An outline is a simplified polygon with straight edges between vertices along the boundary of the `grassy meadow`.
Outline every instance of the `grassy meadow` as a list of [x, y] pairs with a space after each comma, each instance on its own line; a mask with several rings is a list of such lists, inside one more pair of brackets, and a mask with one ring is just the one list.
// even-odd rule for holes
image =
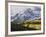
[[32, 20], [27, 20], [22, 23], [18, 24], [14, 23], [16, 22], [11, 22], [11, 31], [19, 31], [30, 30], [40, 30], [41, 28], [41, 20], [36, 20], [30, 21]]

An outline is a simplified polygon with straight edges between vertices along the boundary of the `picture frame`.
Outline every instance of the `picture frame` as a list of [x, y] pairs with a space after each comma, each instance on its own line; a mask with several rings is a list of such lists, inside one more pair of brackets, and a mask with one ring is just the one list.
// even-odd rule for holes
[[[10, 1], [10, 2], [9, 1], [7, 2], [7, 6], [6, 6], [7, 7], [6, 10], [8, 14], [7, 14], [8, 16], [7, 17], [8, 18], [7, 21], [8, 23], [7, 23], [7, 28], [8, 29], [7, 32], [8, 32], [8, 35], [17, 35], [18, 36], [18, 35], [35, 35], [36, 34], [37, 35], [37, 34], [44, 34], [45, 33], [45, 11], [44, 10], [45, 10], [45, 4], [44, 3], [40, 3], [40, 2], [20, 2], [20, 1]], [[19, 13], [19, 10], [21, 13], [22, 11], [27, 9], [27, 10], [29, 9], [30, 10], [30, 7], [31, 9], [37, 12], [37, 10], [39, 11], [40, 10], [41, 12], [40, 12], [40, 18], [42, 18], [40, 19], [40, 25], [39, 24], [35, 26], [30, 26], [35, 28], [36, 27], [36, 29], [33, 30], [32, 29], [27, 29], [27, 27], [26, 28], [24, 27], [25, 28], [24, 30], [22, 29], [19, 30], [19, 28], [16, 27], [15, 30], [11, 28], [13, 28], [13, 25], [11, 26], [11, 21], [15, 20], [13, 18], [15, 17], [11, 17], [17, 14], [17, 15], [20, 15], [21, 14], [21, 15], [23, 15], [23, 13], [22, 14], [20, 13], [20, 14], [17, 14], [17, 13]], [[20, 21], [19, 22], [17, 21], [18, 19], [16, 21], [13, 22], [18, 23], [17, 27], [19, 24]], [[25, 15], [30, 15], [28, 14], [29, 12], [26, 12], [27, 14], [24, 13]], [[33, 16], [31, 17], [32, 18], [31, 20], [33, 20], [34, 21], [34, 19], [32, 18]], [[39, 8], [35, 10], [35, 8]], [[36, 16], [37, 16], [37, 13], [36, 13]], [[35, 18], [35, 15], [34, 15], [34, 18]], [[38, 30], [37, 30], [37, 27], [38, 27]], [[24, 19], [22, 16], [19, 16], [22, 17]], [[27, 17], [28, 18], [29, 16]], [[32, 22], [32, 21], [29, 21]], [[25, 24], [24, 24], [25, 27]], [[21, 22], [22, 22], [23, 20]], [[36, 21], [36, 22], [38, 22]], [[32, 24], [32, 25], [34, 25]], [[22, 27], [20, 26], [20, 27]], [[32, 9], [33, 8], [33, 9]], [[21, 10], [20, 9], [21, 9]], [[18, 12], [17, 12], [18, 11]], [[33, 14], [33, 13], [32, 13]], [[35, 13], [34, 13], [35, 14]], [[39, 13], [38, 14], [39, 14]], [[30, 16], [31, 16], [31, 15]], [[25, 17], [26, 17], [26, 16]], [[36, 17], [37, 18], [37, 17]], [[13, 19], [13, 20], [12, 19]], [[17, 22], [16, 22], [17, 21]], [[34, 23], [34, 22], [33, 22]], [[36, 23], [35, 24], [36, 24]], [[44, 24], [44, 25], [43, 25]], [[16, 26], [16, 25], [15, 25]], [[41, 25], [41, 26], [40, 25]], [[40, 27], [39, 26], [40, 26]], [[16, 28], [17, 28], [17, 29]]]

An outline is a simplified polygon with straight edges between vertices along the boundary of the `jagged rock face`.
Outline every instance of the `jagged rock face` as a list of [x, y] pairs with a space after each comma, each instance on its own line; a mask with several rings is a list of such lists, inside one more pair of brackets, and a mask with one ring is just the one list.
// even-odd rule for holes
[[[40, 19], [41, 14], [40, 13], [41, 9], [38, 7], [33, 7], [33, 9], [31, 8], [25, 8], [21, 11], [20, 9], [19, 13], [15, 13], [17, 14], [13, 16], [11, 16], [12, 23], [14, 20], [17, 24], [18, 23], [22, 22], [26, 20], [31, 20]], [[19, 9], [19, 8], [18, 7], [18, 9]]]

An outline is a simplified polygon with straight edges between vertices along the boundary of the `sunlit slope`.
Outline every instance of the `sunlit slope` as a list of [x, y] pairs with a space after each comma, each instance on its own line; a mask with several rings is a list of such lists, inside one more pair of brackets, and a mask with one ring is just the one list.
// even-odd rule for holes
[[31, 29], [31, 28], [39, 30], [41, 29], [41, 20], [34, 20], [32, 21], [28, 20], [23, 23], [23, 27]]

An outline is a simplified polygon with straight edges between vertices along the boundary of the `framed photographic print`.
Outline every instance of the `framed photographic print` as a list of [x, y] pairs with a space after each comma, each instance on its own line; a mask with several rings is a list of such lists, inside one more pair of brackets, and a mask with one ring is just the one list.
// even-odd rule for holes
[[32, 2], [34, 3], [30, 2], [8, 2], [8, 35], [22, 35], [33, 34], [37, 34], [41, 33], [39, 34], [44, 33], [44, 3], [38, 3]]

